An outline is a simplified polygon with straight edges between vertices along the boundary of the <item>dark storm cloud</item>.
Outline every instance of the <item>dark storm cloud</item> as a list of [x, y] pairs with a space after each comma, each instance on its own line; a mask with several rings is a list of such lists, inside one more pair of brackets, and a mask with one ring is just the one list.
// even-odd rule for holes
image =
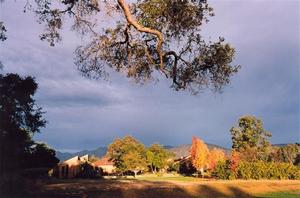
[[[110, 76], [111, 82], [99, 81], [92, 81], [82, 78], [77, 71], [73, 63], [73, 51], [82, 41], [73, 33], [66, 28], [63, 33], [64, 39], [62, 43], [53, 48], [38, 40], [38, 36], [42, 31], [42, 27], [36, 23], [34, 17], [29, 14], [22, 13], [23, 1], [10, 2], [0, 5], [0, 19], [6, 21], [9, 39], [0, 45], [0, 59], [5, 65], [4, 72], [15, 72], [28, 75], [34, 75], [40, 86], [36, 98], [38, 103], [44, 107], [46, 119], [50, 122], [35, 139], [46, 142], [58, 149], [74, 149], [93, 148], [110, 143], [114, 138], [128, 134], [133, 135], [145, 143], [159, 142], [171, 145], [189, 143], [192, 135], [196, 135], [208, 142], [219, 144], [225, 146], [230, 146], [230, 136], [229, 129], [236, 123], [238, 118], [245, 114], [251, 114], [263, 119], [265, 128], [273, 133], [272, 142], [279, 143], [299, 141], [299, 83], [299, 34], [299, 1], [211, 1], [212, 5], [215, 9], [216, 15], [203, 29], [205, 35], [213, 40], [223, 35], [236, 49], [237, 53], [234, 63], [242, 65], [242, 70], [232, 78], [231, 84], [225, 88], [223, 94], [215, 94], [205, 90], [197, 96], [192, 96], [187, 92], [175, 92], [169, 88], [169, 82], [163, 78], [157, 83], [152, 82], [144, 86], [134, 84], [122, 75], [114, 73]], [[13, 9], [15, 14], [11, 15]]]

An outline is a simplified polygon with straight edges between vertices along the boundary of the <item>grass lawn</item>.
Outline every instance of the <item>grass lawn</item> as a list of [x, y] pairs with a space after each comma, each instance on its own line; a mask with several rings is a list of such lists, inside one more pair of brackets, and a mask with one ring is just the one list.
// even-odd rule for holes
[[291, 192], [274, 192], [263, 194], [259, 194], [255, 196], [258, 198], [299, 198], [300, 196], [300, 191], [293, 191]]
[[[233, 180], [229, 181], [219, 180], [215, 180], [181, 176], [177, 175], [168, 175], [159, 177], [155, 175], [143, 175], [136, 178], [131, 177], [125, 178], [88, 179], [66, 179], [40, 180], [30, 184], [24, 193], [19, 193], [21, 198], [41, 197], [42, 198], [100, 198], [154, 198], [162, 197], [179, 198], [215, 198], [224, 197], [249, 198], [253, 197], [258, 198], [290, 198], [300, 197], [300, 180], [288, 181], [290, 180]], [[1, 198], [11, 198], [11, 196], [0, 195]]]
[[198, 178], [185, 176], [179, 175], [171, 175], [159, 176], [152, 174], [148, 174], [150, 175], [141, 175], [136, 177], [137, 180], [150, 181], [166, 181], [183, 182], [191, 182], [204, 181], [208, 179], [206, 179]]

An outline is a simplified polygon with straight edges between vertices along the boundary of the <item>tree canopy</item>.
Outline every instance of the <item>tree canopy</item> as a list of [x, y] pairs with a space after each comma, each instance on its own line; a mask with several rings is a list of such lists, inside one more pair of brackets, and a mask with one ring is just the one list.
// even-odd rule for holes
[[150, 167], [152, 172], [157, 172], [157, 170], [161, 170], [167, 167], [168, 165], [169, 160], [173, 157], [172, 153], [171, 153], [165, 149], [162, 145], [158, 144], [153, 144], [148, 148], [147, 149], [146, 154], [147, 162]]
[[271, 138], [271, 133], [267, 132], [263, 127], [263, 121], [253, 116], [247, 115], [241, 117], [238, 122], [238, 126], [232, 127], [230, 131], [231, 131], [232, 137], [232, 148], [238, 151], [242, 151], [244, 149], [256, 147], [261, 148], [265, 148], [265, 147], [270, 145], [269, 140], [270, 136]]
[[299, 143], [295, 143], [297, 144], [288, 144], [280, 147], [274, 146], [270, 154], [270, 161], [275, 161], [289, 163], [293, 164], [298, 165], [300, 164], [300, 147]]
[[54, 150], [50, 148], [44, 143], [36, 143], [31, 147], [30, 151], [31, 150], [29, 154], [26, 158], [26, 164], [24, 164], [24, 167], [27, 168], [43, 167], [44, 168], [53, 168], [59, 161], [59, 160], [55, 155], [55, 150]]
[[246, 155], [248, 159], [248, 160], [261, 158], [264, 157], [270, 145], [269, 138], [271, 137], [271, 133], [267, 131], [263, 128], [263, 124], [262, 120], [256, 118], [256, 117], [248, 115], [245, 115], [240, 118], [238, 122], [238, 125], [231, 128], [232, 142], [232, 149], [239, 152], [243, 152], [245, 157]]
[[[230, 77], [238, 71], [239, 66], [232, 65], [235, 49], [221, 37], [215, 42], [205, 40], [201, 34], [202, 25], [209, 21], [210, 17], [214, 16], [213, 8], [208, 5], [207, 0], [137, 0], [133, 1], [117, 0], [62, 0], [58, 1], [50, 0], [28, 0], [25, 9], [35, 11], [40, 23], [45, 24], [45, 32], [41, 34], [40, 38], [49, 42], [51, 46], [62, 40], [61, 32], [67, 17], [73, 22], [72, 29], [88, 39], [88, 45], [77, 47], [75, 62], [80, 72], [85, 76], [91, 78], [107, 78], [108, 72], [107, 67], [123, 73], [137, 82], [143, 83], [148, 80], [156, 78], [155, 71], [160, 73], [172, 81], [171, 86], [176, 90], [183, 90], [188, 89], [195, 93], [201, 89], [208, 88], [219, 91], [230, 82]], [[4, 34], [5, 28], [1, 22], [0, 28]]]
[[108, 147], [107, 155], [114, 164], [119, 172], [124, 173], [122, 172], [130, 171], [134, 172], [135, 176], [139, 171], [147, 170], [147, 166], [145, 154], [145, 149], [144, 145], [137, 140], [131, 136], [126, 136], [123, 138], [119, 138], [115, 140]]
[[199, 171], [203, 174], [204, 168], [208, 166], [209, 162], [208, 161], [209, 154], [209, 150], [207, 146], [204, 142], [204, 141], [194, 136], [192, 139], [192, 143], [190, 151], [191, 158], [193, 166]]
[[38, 144], [36, 149], [33, 148], [34, 144], [32, 137], [34, 134], [39, 132], [41, 127], [44, 127], [46, 122], [42, 117], [43, 112], [41, 108], [37, 106], [33, 97], [37, 89], [37, 84], [32, 77], [21, 77], [16, 74], [8, 74], [4, 75], [0, 74], [0, 140], [0, 175], [8, 172], [12, 172], [22, 167], [27, 165], [27, 158], [33, 151], [41, 147]]
[[225, 154], [223, 150], [222, 149], [214, 148], [209, 152], [208, 161], [209, 162], [208, 167], [210, 169], [214, 169], [216, 166], [218, 162], [222, 162], [225, 161], [226, 157], [225, 159]]
[[7, 39], [6, 33], [7, 31], [4, 25], [4, 22], [0, 21], [0, 41], [3, 41]]

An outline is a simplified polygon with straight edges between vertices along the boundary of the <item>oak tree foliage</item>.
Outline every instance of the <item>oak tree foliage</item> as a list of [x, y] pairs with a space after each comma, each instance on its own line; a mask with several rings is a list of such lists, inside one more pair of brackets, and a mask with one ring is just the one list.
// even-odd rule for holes
[[238, 126], [235, 126], [231, 128], [232, 140], [232, 144], [233, 142], [232, 148], [238, 151], [242, 151], [243, 149], [257, 147], [262, 149], [270, 145], [269, 140], [270, 136], [271, 138], [271, 133], [267, 132], [263, 127], [263, 123], [262, 120], [256, 118], [256, 117], [248, 115], [245, 115], [240, 118], [238, 122]]
[[147, 169], [146, 157], [145, 152], [145, 146], [133, 137], [131, 136], [126, 136], [123, 138], [119, 138], [114, 140], [108, 147], [107, 155], [114, 164], [114, 165], [117, 169], [119, 172], [123, 173], [127, 171], [131, 171], [136, 175], [138, 172], [143, 171]]
[[146, 151], [146, 155], [147, 163], [153, 173], [156, 173], [159, 169], [159, 171], [166, 170], [168, 166], [170, 161], [172, 161], [172, 158], [174, 158], [174, 154], [165, 149], [162, 145], [155, 143], [156, 144], [152, 144]]
[[33, 97], [36, 92], [38, 86], [33, 77], [22, 77], [17, 74], [6, 74], [4, 75], [0, 74], [0, 179], [2, 175], [14, 173], [25, 168], [48, 167], [54, 166], [58, 161], [55, 155], [55, 151], [49, 148], [45, 144], [35, 143], [32, 139], [33, 135], [40, 132], [40, 129], [45, 126], [46, 122], [42, 117], [43, 113], [42, 109], [36, 103]]
[[5, 41], [7, 38], [6, 33], [7, 31], [5, 25], [4, 27], [4, 22], [2, 21], [0, 21], [0, 41]]
[[245, 115], [240, 118], [237, 126], [232, 127], [230, 131], [232, 136], [232, 149], [238, 152], [242, 152], [244, 157], [248, 160], [267, 160], [265, 159], [267, 156], [270, 148], [270, 144], [269, 140], [271, 136], [271, 133], [267, 131], [263, 128], [263, 124], [262, 120], [256, 118], [256, 117], [249, 115]]
[[216, 41], [207, 41], [201, 34], [201, 27], [208, 22], [210, 17], [214, 16], [213, 8], [209, 6], [207, 0], [137, 0], [133, 1], [119, 0], [28, 0], [24, 9], [35, 12], [40, 23], [45, 24], [45, 29], [40, 38], [49, 42], [51, 46], [62, 40], [61, 32], [67, 19], [72, 20], [72, 29], [87, 39], [87, 44], [76, 49], [75, 63], [82, 74], [90, 78], [106, 78], [108, 74], [108, 68], [124, 73], [130, 78], [140, 83], [157, 78], [156, 72], [163, 74], [166, 78], [171, 80], [171, 87], [178, 91], [187, 89], [195, 93], [202, 89], [209, 88], [219, 91], [230, 82], [230, 77], [239, 70], [239, 66], [232, 65], [235, 49], [221, 37]]

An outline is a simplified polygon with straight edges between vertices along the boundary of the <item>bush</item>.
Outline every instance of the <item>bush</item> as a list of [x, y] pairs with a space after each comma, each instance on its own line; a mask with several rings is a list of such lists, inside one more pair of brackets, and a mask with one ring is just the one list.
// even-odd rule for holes
[[294, 179], [300, 179], [300, 167], [289, 163], [281, 163], [267, 162], [260, 161], [256, 162], [241, 162], [238, 167], [237, 170], [237, 177], [241, 179]]
[[29, 169], [25, 169], [21, 171], [21, 176], [25, 178], [35, 179], [40, 178], [47, 178], [49, 177], [48, 172], [49, 172], [49, 168], [27, 168]]
[[78, 175], [76, 176], [79, 178], [95, 178], [103, 175], [101, 173], [104, 171], [101, 169], [96, 169], [91, 165], [88, 163], [86, 162], [80, 165], [80, 171]]
[[214, 170], [212, 171], [211, 176], [218, 179], [226, 179], [226, 180], [230, 179], [234, 179], [235, 177], [233, 171], [231, 171], [230, 166], [230, 161], [226, 160], [228, 161], [219, 161], [216, 166]]
[[246, 162], [244, 161], [239, 163], [237, 167], [236, 174], [230, 169], [230, 160], [225, 162], [219, 162], [215, 168], [212, 173], [212, 177], [219, 179], [236, 179], [234, 178], [243, 179], [257, 179], [255, 180], [264, 179], [300, 179], [300, 166], [296, 166], [292, 164], [288, 163], [262, 162], [264, 161], [252, 162]]
[[26, 197], [25, 195], [26, 183], [26, 179], [23, 177], [18, 173], [9, 173], [11, 174], [1, 176], [0, 179], [0, 197], [6, 198], [21, 197]]
[[179, 169], [179, 173], [185, 175], [191, 175], [197, 172], [196, 168], [193, 166], [191, 161], [189, 160], [185, 160], [181, 162], [180, 161]]
[[169, 172], [179, 172], [180, 167], [180, 163], [176, 162], [178, 163], [175, 162], [171, 164], [170, 164], [167, 170]]

